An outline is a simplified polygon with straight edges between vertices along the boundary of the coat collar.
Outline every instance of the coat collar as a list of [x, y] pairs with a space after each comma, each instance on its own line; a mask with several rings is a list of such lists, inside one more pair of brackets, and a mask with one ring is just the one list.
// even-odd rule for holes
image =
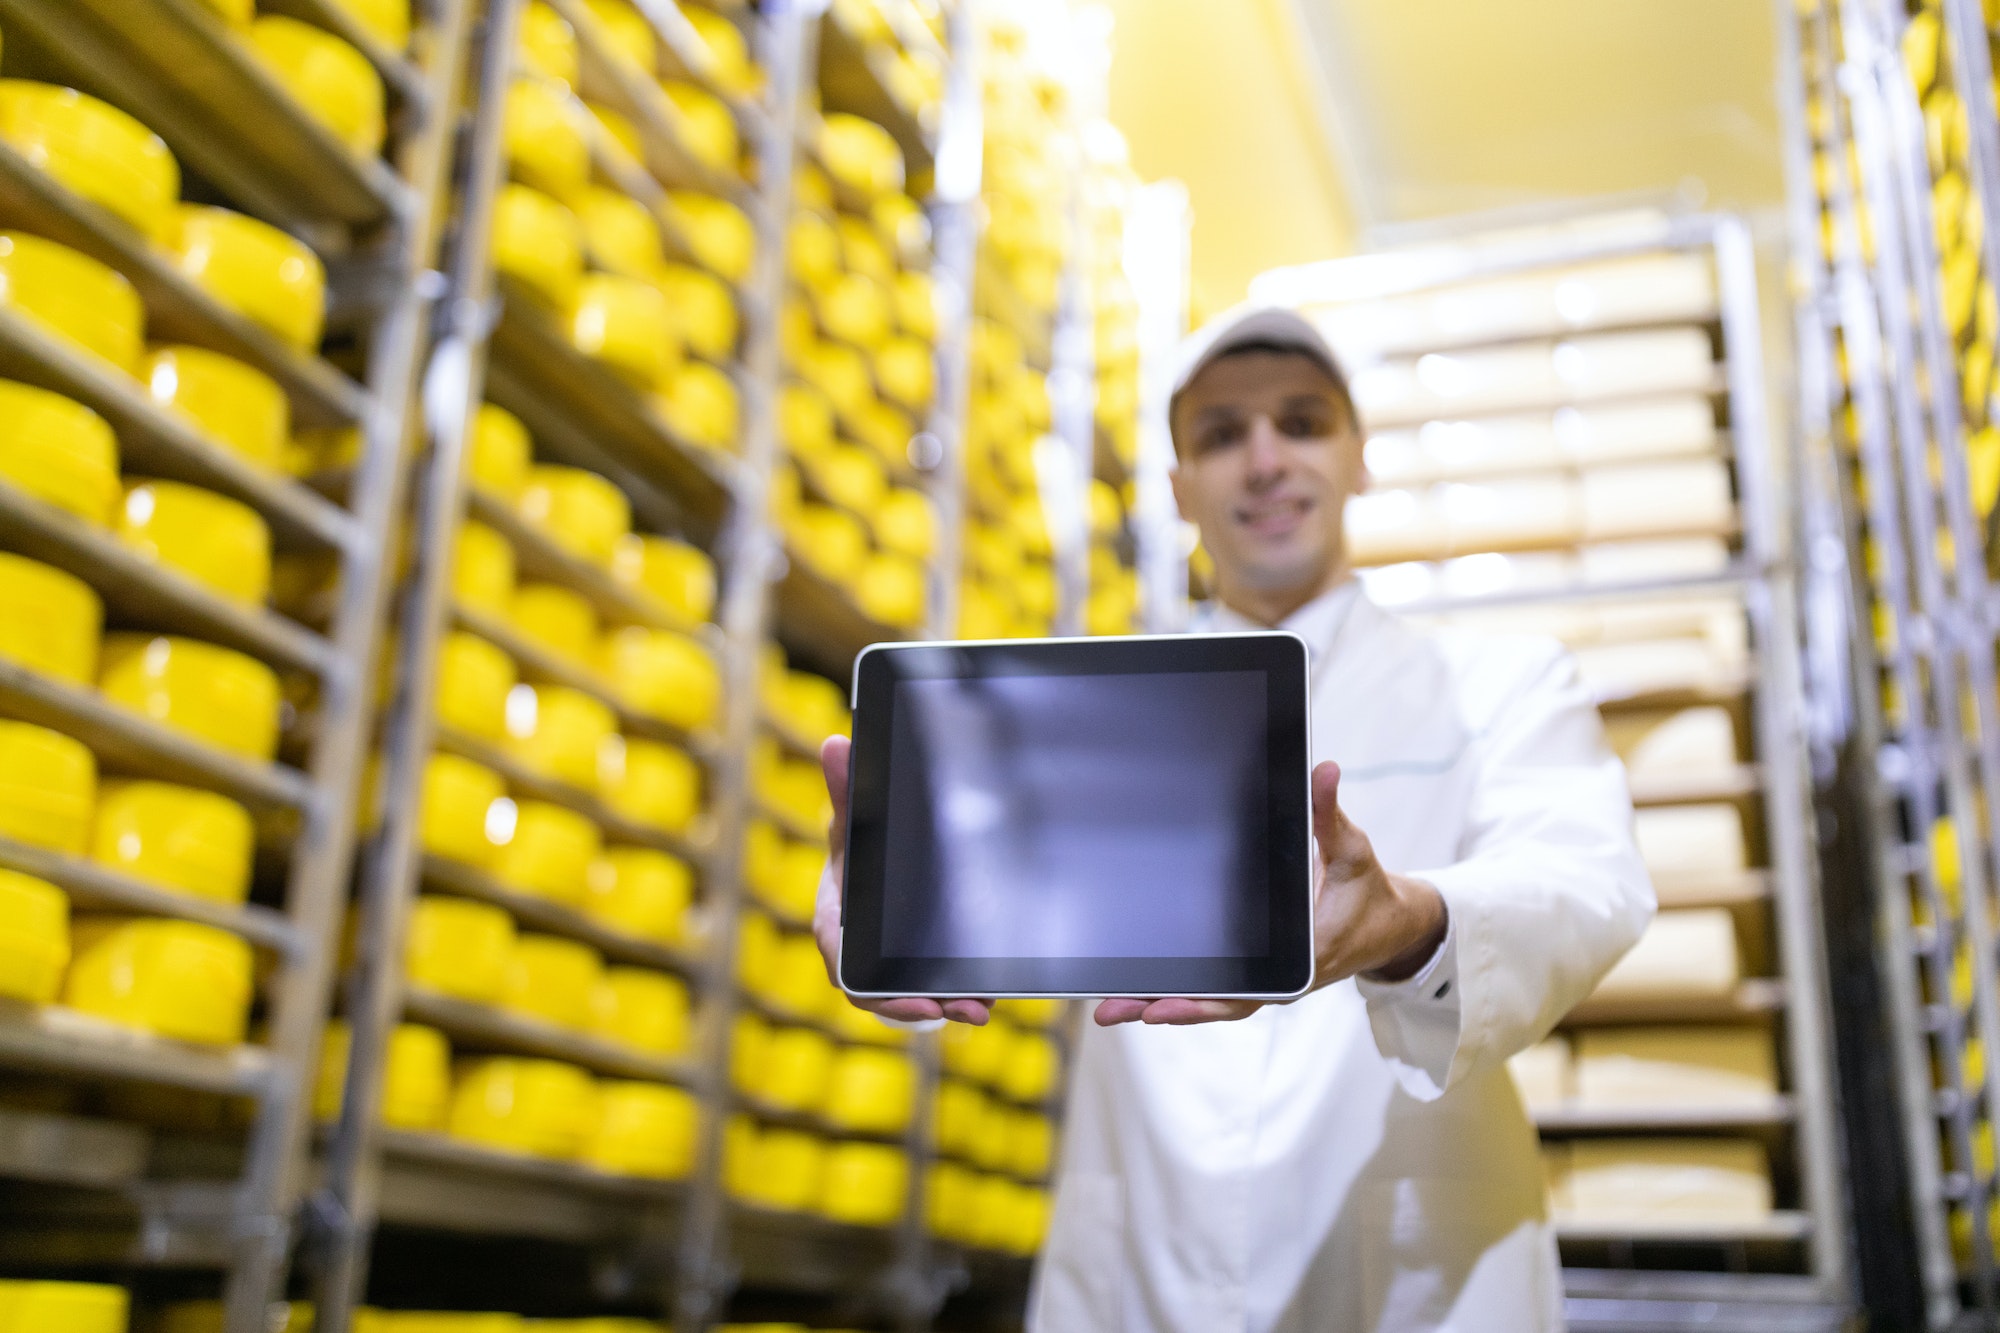
[[[1352, 621], [1370, 624], [1381, 618], [1380, 613], [1363, 593], [1359, 581], [1351, 577], [1300, 607], [1276, 627], [1300, 635], [1312, 651], [1314, 680], [1321, 678], [1337, 656], [1337, 648], [1354, 641], [1355, 635], [1343, 633]], [[1192, 627], [1196, 632], [1219, 633], [1257, 632], [1267, 628], [1216, 600], [1201, 605], [1193, 619]]]

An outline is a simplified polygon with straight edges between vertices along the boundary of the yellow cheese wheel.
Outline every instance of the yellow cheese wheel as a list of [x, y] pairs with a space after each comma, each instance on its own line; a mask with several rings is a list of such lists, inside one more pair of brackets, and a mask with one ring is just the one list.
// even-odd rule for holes
[[253, 956], [249, 942], [220, 928], [192, 922], [151, 918], [81, 917], [71, 925], [72, 957], [62, 1001], [71, 1008], [118, 1025], [194, 1043], [225, 1046], [243, 1041], [252, 997]]
[[493, 259], [497, 270], [523, 284], [534, 297], [556, 312], [567, 312], [575, 304], [583, 279], [583, 232], [573, 213], [555, 199], [527, 186], [510, 183], [502, 188], [496, 200], [493, 224]]
[[162, 140], [147, 127], [111, 105], [66, 87], [19, 79], [0, 79], [0, 139], [71, 192], [111, 212], [157, 244], [171, 239], [180, 185], [179, 165]]
[[262, 605], [269, 591], [272, 573], [271, 535], [267, 524], [256, 511], [234, 499], [183, 483], [155, 480], [135, 480], [129, 483], [114, 531], [121, 541], [146, 559], [177, 570], [234, 602]]
[[683, 144], [696, 160], [713, 171], [731, 173], [737, 171], [740, 148], [734, 115], [726, 103], [694, 84], [679, 80], [665, 80], [661, 86], [673, 108]]
[[359, 50], [322, 29], [283, 16], [268, 15], [255, 19], [250, 28], [251, 49], [314, 120], [321, 122], [349, 151], [370, 158], [381, 151], [386, 133], [386, 94], [379, 74]]
[[8, 447], [0, 450], [0, 478], [23, 492], [100, 527], [113, 519], [119, 497], [117, 440], [109, 425], [92, 410], [61, 396], [35, 387], [0, 379], [0, 419], [8, 422]]
[[580, 58], [576, 36], [569, 23], [544, 0], [532, 0], [521, 12], [516, 55], [523, 67], [534, 72], [573, 86], [577, 83]]
[[253, 218], [221, 208], [188, 205], [181, 208], [175, 260], [181, 273], [222, 301], [299, 349], [310, 350], [318, 346], [324, 323], [326, 275], [321, 259], [308, 247], [286, 233]]
[[280, 689], [276, 673], [261, 661], [231, 649], [177, 636], [119, 633], [105, 636], [98, 686], [106, 698], [153, 721], [239, 755], [266, 762], [276, 756], [279, 728]]
[[590, 163], [586, 124], [581, 110], [564, 84], [542, 78], [522, 77], [514, 79], [507, 90], [503, 120], [503, 139], [508, 169], [514, 179], [573, 206], [581, 202], [590, 181]]
[[0, 303], [30, 317], [58, 338], [99, 357], [130, 375], [136, 370], [140, 357], [144, 312], [137, 294], [128, 280], [110, 268], [74, 250], [27, 233], [0, 231]]

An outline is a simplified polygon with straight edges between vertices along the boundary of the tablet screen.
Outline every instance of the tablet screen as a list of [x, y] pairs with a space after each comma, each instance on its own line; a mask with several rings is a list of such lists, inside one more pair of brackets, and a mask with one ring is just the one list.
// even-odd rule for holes
[[870, 650], [858, 664], [842, 983], [866, 994], [1290, 994], [1310, 976], [1310, 881], [1304, 645], [1291, 635], [1262, 634], [893, 646]]
[[1269, 941], [1265, 839], [1266, 804], [1265, 675], [1257, 671], [1052, 677], [1016, 676], [900, 681], [892, 730], [882, 953], [893, 958], [1241, 957], [1263, 953]]

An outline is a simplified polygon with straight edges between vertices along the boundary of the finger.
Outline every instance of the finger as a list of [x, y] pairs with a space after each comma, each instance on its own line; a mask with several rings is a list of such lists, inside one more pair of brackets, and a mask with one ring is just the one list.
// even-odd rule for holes
[[1319, 845], [1321, 858], [1329, 857], [1346, 824], [1338, 802], [1338, 795], [1341, 772], [1337, 762], [1325, 761], [1316, 766], [1310, 777], [1314, 835]]
[[1094, 1020], [1098, 1025], [1107, 1027], [1140, 1020], [1150, 1002], [1145, 1000], [1121, 998], [1112, 998], [1101, 1001], [1094, 1014]]
[[990, 1002], [976, 999], [956, 999], [944, 1003], [942, 1011], [946, 1019], [978, 1027], [985, 1027], [990, 1017]]
[[820, 749], [820, 759], [832, 808], [828, 829], [829, 859], [838, 860], [844, 855], [849, 793], [849, 760], [852, 744], [848, 737], [833, 734], [824, 740]]
[[886, 1000], [853, 1000], [855, 1004], [881, 1016], [903, 1022], [922, 1022], [935, 1020], [945, 1016], [944, 1008], [936, 1000], [917, 998], [899, 998]]
[[1261, 1007], [1260, 1002], [1231, 1000], [1204, 1000], [1181, 998], [1168, 998], [1155, 1001], [1145, 1007], [1140, 1020], [1149, 1025], [1189, 1025], [1242, 1019]]
[[839, 984], [838, 963], [840, 946], [839, 887], [836, 883], [828, 893], [828, 884], [831, 877], [823, 875], [820, 898], [816, 906], [814, 921], [814, 935], [826, 969], [829, 982], [837, 988]]

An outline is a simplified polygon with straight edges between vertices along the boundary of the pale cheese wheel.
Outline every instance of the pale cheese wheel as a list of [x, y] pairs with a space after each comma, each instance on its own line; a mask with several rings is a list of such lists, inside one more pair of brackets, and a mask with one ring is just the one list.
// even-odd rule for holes
[[1577, 1035], [1574, 1050], [1573, 1084], [1578, 1105], [1596, 1108], [1622, 1108], [1659, 1106], [1756, 1107], [1768, 1104], [1778, 1093], [1776, 1055], [1770, 1029], [1750, 1026], [1712, 1026], [1704, 1027], [1618, 1027], [1584, 1030]]
[[1446, 550], [1445, 527], [1433, 496], [1424, 491], [1387, 490], [1355, 495], [1348, 500], [1344, 513], [1343, 524], [1350, 556], [1356, 565], [1374, 565], [1439, 556]]
[[1560, 331], [1563, 325], [1554, 288], [1545, 274], [1491, 279], [1431, 292], [1424, 304], [1425, 323], [1433, 346], [1544, 336]]
[[1507, 554], [1489, 552], [1450, 559], [1437, 566], [1437, 595], [1448, 598], [1469, 598], [1559, 590], [1573, 586], [1578, 581], [1576, 561], [1563, 552], [1536, 552]]
[[1741, 873], [1748, 861], [1741, 816], [1733, 805], [1718, 802], [1643, 809], [1635, 813], [1635, 841], [1650, 873], [1657, 881], [1704, 879]]
[[1768, 1216], [1773, 1206], [1767, 1156], [1762, 1145], [1748, 1140], [1710, 1139], [1585, 1139], [1570, 1144], [1565, 1193], [1568, 1219], [1601, 1223], [1731, 1225], [1758, 1221]]
[[1591, 998], [1599, 1000], [1676, 999], [1726, 996], [1734, 991], [1741, 977], [1734, 917], [1723, 907], [1661, 911], [1638, 941], [1601, 982]]
[[1583, 538], [1594, 541], [1727, 531], [1732, 525], [1734, 504], [1727, 467], [1718, 461], [1700, 460], [1591, 469], [1581, 477]]
[[1434, 476], [1422, 442], [1421, 432], [1416, 430], [1401, 430], [1373, 434], [1364, 445], [1364, 461], [1371, 484], [1392, 489], [1429, 483]]
[[1706, 390], [1714, 376], [1713, 348], [1705, 330], [1687, 328], [1599, 334], [1568, 339], [1549, 351], [1552, 373], [1564, 401], [1584, 401], [1603, 398]]
[[1636, 719], [1619, 726], [1607, 726], [1607, 734], [1635, 780], [1710, 775], [1732, 768], [1738, 761], [1735, 724], [1726, 708], [1707, 705], [1679, 710], [1666, 715]]
[[1713, 577], [1725, 573], [1730, 562], [1727, 543], [1716, 537], [1694, 537], [1690, 538], [1635, 540], [1585, 545], [1578, 550], [1583, 581], [1599, 585]]
[[1380, 606], [1404, 606], [1429, 599], [1438, 595], [1437, 567], [1427, 563], [1410, 561], [1359, 569], [1357, 575], [1368, 599]]
[[1559, 408], [1549, 424], [1566, 462], [1586, 466], [1637, 459], [1714, 453], [1720, 445], [1714, 410], [1706, 398], [1690, 395], [1640, 402]]
[[1349, 387], [1365, 420], [1380, 428], [1441, 417], [1519, 411], [1561, 398], [1561, 385], [1554, 368], [1553, 347], [1540, 343], [1514, 347], [1429, 353], [1410, 361], [1389, 361], [1353, 374]]
[[1716, 311], [1718, 300], [1712, 266], [1705, 256], [1679, 253], [1642, 256], [1581, 266], [1563, 275], [1552, 288], [1552, 303], [1563, 323], [1572, 328], [1602, 328], [1628, 324], [1710, 319]]
[[1592, 697], [1599, 700], [1625, 699], [1643, 695], [1681, 691], [1700, 691], [1726, 689], [1739, 678], [1708, 639], [1688, 637], [1579, 645], [1574, 650], [1578, 671]]
[[1578, 489], [1571, 479], [1556, 477], [1449, 484], [1442, 489], [1439, 500], [1450, 550], [1456, 553], [1532, 548], [1573, 543], [1583, 534], [1583, 510]]

